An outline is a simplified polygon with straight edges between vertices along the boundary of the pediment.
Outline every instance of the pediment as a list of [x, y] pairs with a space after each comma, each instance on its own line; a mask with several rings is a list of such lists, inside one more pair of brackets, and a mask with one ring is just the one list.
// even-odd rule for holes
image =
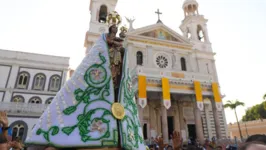
[[140, 34], [141, 36], [145, 36], [153, 38], [155, 38], [163, 40], [168, 40], [178, 42], [182, 42], [167, 32], [162, 29], [158, 29], [156, 30], [155, 30], [147, 32]]
[[140, 28], [128, 33], [129, 37], [130, 35], [135, 36], [139, 36], [154, 39], [168, 41], [181, 43], [186, 44], [190, 44], [190, 42], [185, 38], [176, 32], [169, 28], [163, 24], [161, 23], [157, 23], [157, 24]]

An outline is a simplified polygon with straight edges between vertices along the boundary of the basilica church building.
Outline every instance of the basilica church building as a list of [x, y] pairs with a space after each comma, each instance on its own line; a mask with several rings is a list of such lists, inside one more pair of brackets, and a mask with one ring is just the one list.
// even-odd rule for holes
[[[227, 137], [227, 130], [226, 121], [222, 104], [222, 97], [218, 80], [213, 49], [208, 35], [207, 20], [204, 16], [199, 14], [198, 8], [199, 4], [196, 0], [185, 0], [182, 7], [184, 11], [184, 18], [180, 26], [182, 35], [170, 28], [159, 19], [155, 24], [135, 29], [132, 26], [133, 20], [127, 19], [130, 25], [125, 42], [125, 47], [128, 52], [127, 58], [129, 63], [127, 64], [133, 81], [132, 86], [136, 91], [136, 101], [139, 107], [139, 116], [143, 129], [144, 139], [150, 139], [161, 135], [167, 144], [174, 129], [180, 132], [184, 140], [191, 139], [198, 139], [202, 142], [206, 139], [211, 139], [213, 136], [219, 139]], [[118, 0], [91, 0], [90, 7], [91, 18], [89, 31], [87, 31], [84, 45], [88, 52], [101, 33], [108, 33], [108, 27], [106, 24], [106, 18], [108, 13], [114, 11]]]

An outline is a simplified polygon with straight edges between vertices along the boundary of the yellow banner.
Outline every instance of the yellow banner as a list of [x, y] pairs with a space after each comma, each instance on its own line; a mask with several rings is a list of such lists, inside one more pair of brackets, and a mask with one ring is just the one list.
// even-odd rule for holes
[[214, 97], [215, 102], [221, 102], [221, 96], [219, 90], [218, 83], [214, 83], [213, 81], [212, 85], [212, 89]]
[[146, 76], [139, 75], [138, 78], [138, 88], [139, 98], [145, 98], [145, 100], [147, 96], [146, 87], [147, 85], [146, 80]]
[[169, 100], [170, 102], [170, 92], [169, 79], [167, 78], [162, 78], [162, 84], [163, 96], [163, 100]]
[[196, 96], [196, 101], [198, 102], [202, 102], [203, 100], [202, 96], [202, 92], [201, 83], [198, 81], [194, 81], [194, 88]]

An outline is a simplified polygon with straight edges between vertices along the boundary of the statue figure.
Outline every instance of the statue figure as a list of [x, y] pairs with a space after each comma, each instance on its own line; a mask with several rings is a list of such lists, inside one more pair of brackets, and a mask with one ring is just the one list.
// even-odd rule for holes
[[92, 47], [86, 56], [70, 78], [60, 90], [40, 118], [27, 137], [26, 144], [30, 146], [51, 146], [58, 148], [84, 149], [85, 150], [97, 148], [100, 150], [104, 149], [129, 150], [134, 150], [145, 149], [144, 141], [140, 121], [138, 117], [138, 108], [135, 101], [135, 92], [132, 87], [132, 82], [127, 64], [127, 50], [123, 46], [123, 42], [127, 31], [127, 27], [121, 27], [119, 37], [116, 36], [118, 30], [118, 26], [121, 22], [120, 15], [116, 12], [111, 12], [106, 19], [109, 27], [109, 32], [102, 34]]
[[125, 17], [127, 21], [129, 24], [129, 31], [128, 29], [129, 32], [133, 30], [134, 30], [133, 25], [133, 21], [134, 23], [135, 19], [130, 19], [126, 17]]
[[118, 29], [118, 28], [114, 23], [109, 29], [109, 33], [106, 34], [106, 38], [109, 49], [110, 63], [112, 76], [114, 88], [115, 94], [115, 100], [118, 100], [118, 95], [120, 82], [121, 80], [122, 66], [124, 54], [124, 49], [122, 46], [122, 42], [125, 41], [121, 38], [117, 37], [116, 36]]

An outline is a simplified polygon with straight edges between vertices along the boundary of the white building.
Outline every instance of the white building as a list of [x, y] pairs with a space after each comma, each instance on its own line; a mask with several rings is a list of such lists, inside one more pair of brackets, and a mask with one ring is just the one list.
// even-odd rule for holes
[[65, 83], [67, 75], [69, 64], [69, 58], [65, 57], [52, 56], [39, 54], [21, 52], [5, 50], [0, 50], [0, 110], [3, 111], [4, 110], [8, 112], [9, 125], [13, 130], [13, 137], [20, 136], [24, 141], [27, 135], [27, 134], [33, 126], [40, 116], [46, 107], [51, 101], [56, 94], [60, 87]]
[[[184, 18], [181, 23], [180, 27], [182, 35], [166, 26], [160, 19], [156, 24], [136, 29], [131, 26], [126, 39], [126, 48], [129, 52], [128, 58], [134, 87], [138, 88], [138, 77], [141, 75], [146, 77], [147, 95], [147, 106], [145, 103], [139, 109], [140, 118], [143, 126], [145, 140], [162, 134], [166, 143], [173, 130], [177, 130], [181, 132], [184, 139], [190, 138], [198, 138], [202, 141], [206, 138], [211, 138], [214, 136], [218, 138], [223, 138], [227, 137], [227, 127], [221, 100], [217, 74], [214, 56], [210, 40], [208, 36], [207, 21], [204, 16], [199, 14], [198, 9], [198, 4], [196, 0], [185, 0], [182, 7], [184, 11]], [[101, 33], [107, 33], [108, 29], [105, 18], [109, 12], [114, 11], [118, 0], [91, 0], [90, 7], [91, 18], [89, 31], [87, 32], [84, 45], [87, 49], [86, 53], [88, 52]], [[171, 107], [168, 109], [163, 106], [162, 93], [162, 77], [169, 78], [171, 97]], [[196, 88], [195, 81], [200, 82], [200, 95], [203, 100], [196, 98]]]

